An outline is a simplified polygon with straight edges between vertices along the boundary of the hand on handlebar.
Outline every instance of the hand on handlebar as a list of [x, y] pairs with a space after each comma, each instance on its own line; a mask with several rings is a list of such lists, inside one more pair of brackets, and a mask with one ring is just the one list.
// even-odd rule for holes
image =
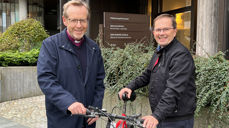
[[141, 118], [144, 120], [143, 127], [146, 128], [156, 128], [159, 122], [158, 121], [156, 118], [150, 115], [151, 116], [145, 116]]
[[87, 122], [88, 124], [89, 125], [90, 125], [97, 121], [99, 118], [97, 115], [95, 118], [88, 118]]
[[120, 90], [119, 93], [119, 97], [122, 101], [123, 100], [122, 97], [124, 93], [127, 93], [127, 98], [128, 96], [129, 100], [132, 92], [132, 90], [128, 88], [124, 88]]
[[75, 102], [69, 106], [68, 109], [71, 113], [72, 115], [77, 114], [86, 114], [86, 109], [82, 103], [78, 102]]

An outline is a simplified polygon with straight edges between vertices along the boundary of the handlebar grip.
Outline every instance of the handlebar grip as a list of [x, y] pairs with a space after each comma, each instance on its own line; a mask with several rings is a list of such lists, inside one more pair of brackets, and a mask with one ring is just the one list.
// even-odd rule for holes
[[[93, 115], [93, 114], [90, 110], [86, 109], [86, 114], [71, 114], [73, 117], [73, 115], [82, 116], [88, 118], [95, 118], [97, 116]], [[71, 113], [70, 110], [69, 112]]]
[[140, 123], [143, 124], [144, 122], [144, 120], [142, 119], [140, 119]]
[[[128, 98], [127, 94], [128, 96], [127, 92], [123, 93], [122, 96], [122, 100], [125, 101], [130, 101], [128, 100], [133, 101], [136, 99], [136, 93], [133, 91], [131, 94], [130, 98]], [[118, 96], [118, 97], [120, 101], [119, 93]]]

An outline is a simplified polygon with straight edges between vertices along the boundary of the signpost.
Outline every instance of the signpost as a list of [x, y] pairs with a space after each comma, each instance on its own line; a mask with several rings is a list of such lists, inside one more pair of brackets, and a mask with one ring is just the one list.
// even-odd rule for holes
[[150, 29], [150, 17], [146, 15], [140, 14], [117, 13], [106, 12], [104, 12], [104, 45], [105, 47], [109, 47], [113, 46], [114, 47], [118, 47], [122, 48], [125, 47], [125, 44], [132, 43], [142, 43], [146, 44], [149, 42], [151, 34]]

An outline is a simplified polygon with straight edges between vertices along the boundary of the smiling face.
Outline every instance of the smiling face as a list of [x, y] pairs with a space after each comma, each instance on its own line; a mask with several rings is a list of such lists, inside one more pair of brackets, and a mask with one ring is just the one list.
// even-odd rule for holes
[[161, 47], [164, 47], [170, 43], [171, 43], [171, 42], [174, 38], [176, 36], [176, 32], [177, 32], [176, 28], [173, 27], [172, 23], [172, 19], [168, 17], [160, 17], [162, 18], [158, 18], [154, 23], [154, 27], [153, 34], [156, 41]]
[[63, 16], [62, 19], [63, 17], [63, 22], [64, 24], [67, 28], [68, 33], [72, 36], [71, 37], [75, 39], [75, 40], [79, 40], [83, 37], [87, 30], [88, 26], [88, 13], [89, 13], [86, 7], [82, 6], [76, 6], [70, 5], [66, 11], [67, 16]]

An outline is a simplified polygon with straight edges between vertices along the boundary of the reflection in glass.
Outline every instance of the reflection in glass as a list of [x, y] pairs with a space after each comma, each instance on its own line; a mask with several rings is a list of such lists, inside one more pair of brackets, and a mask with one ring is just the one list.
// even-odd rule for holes
[[10, 25], [15, 23], [16, 19], [15, 12], [16, 11], [15, 8], [15, 0], [0, 0], [0, 32], [3, 33]]
[[44, 19], [43, 18], [43, 0], [31, 0], [29, 1], [28, 2], [28, 16], [29, 18], [33, 18], [41, 22], [42, 24]]
[[11, 20], [10, 13], [11, 15], [10, 10], [10, 3], [6, 3], [6, 28], [8, 28], [11, 24]]
[[190, 50], [190, 32], [191, 22], [190, 24], [191, 20], [191, 12], [189, 11], [187, 12], [181, 13], [177, 13], [176, 15], [177, 29], [177, 33], [176, 38], [184, 45]]
[[10, 12], [11, 24], [14, 24], [16, 20], [15, 13], [15, 3], [11, 3], [10, 8], [11, 9]]
[[19, 20], [19, 10], [18, 12], [19, 8], [19, 1], [16, 0], [15, 3], [15, 22], [18, 22]]
[[3, 9], [1, 0], [0, 1], [0, 32], [1, 34], [3, 30], [3, 26], [2, 23], [3, 25], [2, 15]]
[[[19, 0], [0, 0], [0, 32], [3, 33], [7, 28], [8, 27], [16, 22], [20, 21], [19, 20]], [[42, 23], [44, 23], [43, 14], [43, 0], [27, 0], [28, 4], [28, 18], [34, 18]]]
[[163, 0], [162, 10], [163, 12], [166, 11], [174, 10], [179, 8], [188, 7], [186, 6], [191, 6], [191, 0]]

